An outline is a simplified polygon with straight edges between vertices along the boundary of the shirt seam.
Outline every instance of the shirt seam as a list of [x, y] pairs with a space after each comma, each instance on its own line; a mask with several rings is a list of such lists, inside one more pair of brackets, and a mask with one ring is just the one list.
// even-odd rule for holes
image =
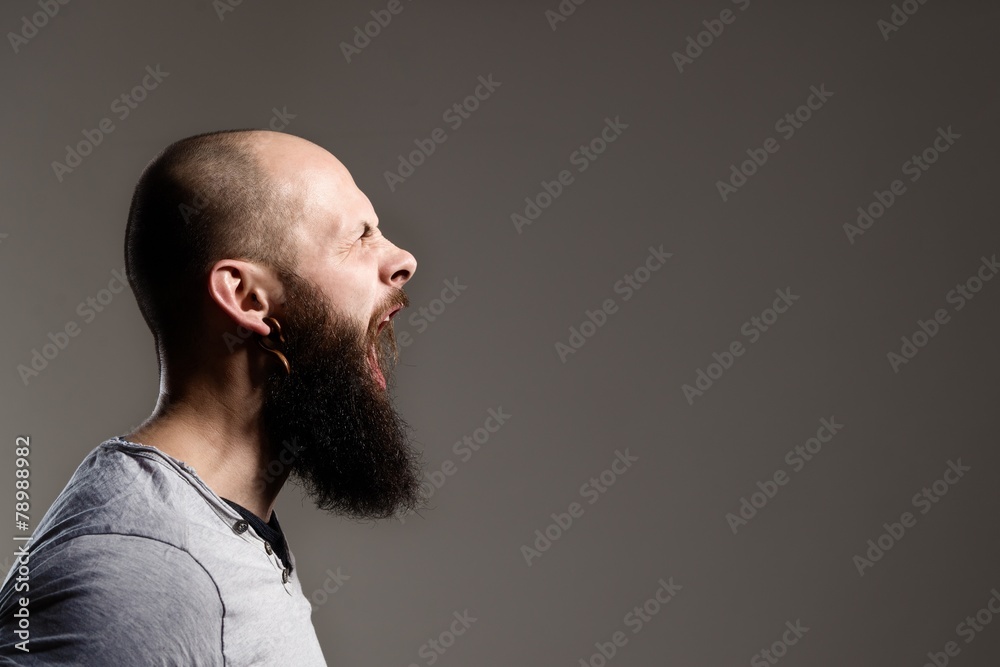
[[108, 531], [106, 532], [90, 532], [71, 536], [60, 542], [59, 547], [81, 537], [100, 535], [110, 535], [139, 538], [162, 544], [187, 555], [202, 569], [212, 582], [222, 608], [222, 618], [220, 624], [220, 647], [223, 664], [226, 665], [225, 642], [225, 630], [226, 606], [217, 582], [209, 570], [189, 550], [159, 538], [139, 534]]

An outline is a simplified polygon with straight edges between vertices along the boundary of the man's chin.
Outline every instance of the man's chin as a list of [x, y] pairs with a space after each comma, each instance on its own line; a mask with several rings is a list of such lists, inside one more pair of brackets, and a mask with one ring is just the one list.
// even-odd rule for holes
[[350, 364], [326, 363], [315, 368], [292, 364], [292, 375], [279, 380], [284, 386], [273, 394], [267, 406], [268, 430], [274, 437], [285, 438], [294, 437], [304, 445], [291, 467], [292, 475], [319, 509], [356, 520], [384, 519], [413, 508], [419, 503], [421, 468], [418, 455], [411, 442], [408, 426], [395, 410], [383, 371], [371, 361]]

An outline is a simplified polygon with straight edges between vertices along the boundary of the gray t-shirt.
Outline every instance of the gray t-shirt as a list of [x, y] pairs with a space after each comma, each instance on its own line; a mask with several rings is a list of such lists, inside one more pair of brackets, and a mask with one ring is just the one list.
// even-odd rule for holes
[[[51, 665], [196, 665], [200, 667], [259, 665], [326, 666], [311, 620], [311, 605], [302, 592], [291, 552], [292, 572], [288, 572], [268, 544], [187, 465], [154, 448], [115, 437], [104, 442], [87, 455], [37, 527], [28, 549], [27, 573], [15, 563], [0, 590], [0, 665], [40, 666]], [[16, 617], [22, 597], [28, 598], [28, 653], [17, 648], [24, 620]]]

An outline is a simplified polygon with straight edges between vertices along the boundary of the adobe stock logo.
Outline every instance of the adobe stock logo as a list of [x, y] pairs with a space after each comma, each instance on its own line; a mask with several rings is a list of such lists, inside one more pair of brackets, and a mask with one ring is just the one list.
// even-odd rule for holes
[[[938, 308], [928, 320], [917, 319], [917, 328], [910, 337], [900, 336], [901, 344], [899, 352], [891, 351], [887, 353], [887, 360], [894, 373], [899, 373], [902, 366], [909, 363], [939, 332], [943, 326], [951, 321], [951, 315], [946, 308]], [[989, 258], [983, 256], [975, 274], [958, 284], [945, 295], [946, 303], [954, 305], [953, 310], [957, 312], [964, 308], [1000, 270], [1000, 266], [995, 253]]]
[[15, 54], [19, 53], [20, 48], [37, 35], [39, 30], [48, 25], [50, 19], [54, 18], [60, 11], [60, 5], [67, 5], [71, 0], [39, 0], [37, 4], [41, 9], [30, 16], [22, 16], [21, 28], [20, 33], [8, 32], [7, 36]]
[[[414, 139], [413, 144], [417, 147], [406, 155], [402, 153], [398, 154], [398, 165], [395, 171], [385, 170], [383, 175], [391, 192], [395, 192], [398, 186], [414, 175], [416, 169], [425, 163], [429, 157], [436, 152], [438, 145], [442, 144], [450, 137], [442, 127], [435, 127], [425, 139]], [[441, 116], [443, 121], [448, 124], [453, 131], [457, 131], [472, 114], [502, 86], [502, 82], [495, 81], [492, 72], [486, 76], [478, 76], [478, 84], [472, 93], [444, 110]]]
[[361, 54], [363, 50], [369, 46], [372, 40], [381, 34], [382, 30], [388, 27], [395, 16], [401, 13], [405, 8], [400, 0], [389, 0], [385, 9], [369, 10], [373, 20], [369, 21], [362, 26], [357, 24], [354, 29], [354, 34], [352, 42], [340, 41], [340, 49], [348, 64], [352, 63], [352, 58]]
[[[541, 180], [542, 189], [533, 196], [524, 197], [525, 205], [521, 212], [515, 211], [509, 216], [518, 234], [523, 233], [523, 227], [529, 226], [541, 217], [543, 211], [551, 206], [576, 179], [568, 169], [562, 169], [552, 181]], [[584, 173], [622, 134], [630, 126], [620, 121], [620, 116], [616, 115], [613, 119], [605, 116], [603, 128], [586, 143], [582, 143], [568, 157], [569, 164], [576, 167], [577, 173]]]
[[[884, 191], [878, 190], [873, 191], [874, 200], [856, 208], [857, 216], [855, 224], [847, 222], [842, 225], [850, 245], [855, 243], [855, 238], [862, 235], [887, 213], [897, 200], [908, 192], [907, 185], [900, 179], [894, 179]], [[936, 163], [943, 153], [947, 152], [962, 136], [954, 132], [951, 125], [937, 128], [937, 135], [928, 146], [919, 153], [915, 153], [901, 165], [902, 174], [908, 176], [911, 183], [915, 182]]]
[[[863, 555], [855, 555], [852, 560], [860, 576], [864, 576], [866, 570], [872, 567], [907, 534], [907, 529], [911, 529], [916, 525], [918, 517], [910, 512], [902, 512], [897, 522], [881, 524], [886, 531], [866, 542], [867, 548]], [[947, 467], [940, 478], [913, 495], [911, 503], [915, 508], [920, 509], [920, 514], [925, 515], [969, 472], [972, 468], [961, 463], [961, 458], [947, 461]]]
[[[783, 468], [779, 468], [764, 481], [756, 481], [757, 491], [752, 492], [748, 497], [742, 495], [737, 513], [726, 513], [725, 518], [734, 535], [774, 499], [782, 487], [788, 484], [793, 475]], [[830, 443], [845, 425], [836, 421], [836, 417], [832, 416], [828, 419], [821, 418], [814, 437], [810, 437], [802, 444], [797, 445], [786, 453], [784, 460], [791, 468], [793, 473], [798, 473], [814, 458], [819, 454], [825, 444]]]
[[270, 461], [266, 467], [259, 470], [255, 482], [255, 491], [262, 494], [268, 485], [287, 472], [298, 456], [305, 448], [297, 443], [297, 437], [292, 436], [291, 440], [283, 440], [281, 449], [275, 458]]
[[[74, 144], [66, 144], [64, 162], [52, 161], [51, 165], [58, 182], [63, 182], [65, 175], [71, 173], [82, 164], [83, 160], [95, 151], [96, 147], [102, 144], [106, 136], [115, 131], [116, 127], [111, 118], [106, 116], [99, 121], [93, 129], [84, 128], [81, 132], [83, 139]], [[143, 78], [130, 90], [123, 93], [111, 101], [110, 110], [123, 122], [147, 97], [149, 93], [157, 88], [171, 74], [162, 70], [158, 63], [156, 66], [146, 66]]]
[[[487, 416], [482, 424], [453, 444], [452, 451], [459, 459], [459, 463], [468, 463], [476, 453], [481, 450], [513, 415], [504, 412], [502, 406], [487, 409]], [[458, 473], [459, 467], [453, 459], [447, 458], [435, 469], [424, 471], [424, 480], [419, 484], [423, 500], [428, 501], [446, 484], [448, 479]], [[401, 523], [405, 523], [406, 514], [396, 514]]]
[[[716, 180], [716, 187], [722, 201], [727, 202], [729, 198], [747, 184], [749, 178], [753, 177], [769, 160], [771, 155], [778, 152], [781, 146], [778, 140], [769, 136], [764, 140], [759, 148], [749, 148], [744, 151], [749, 158], [730, 165], [730, 174], [726, 180]], [[803, 103], [791, 112], [786, 113], [774, 123], [774, 128], [787, 142], [814, 116], [814, 113], [823, 108], [828, 101], [836, 93], [826, 90], [825, 83], [818, 86], [810, 86], [810, 94]]]
[[226, 14], [235, 11], [238, 6], [242, 5], [243, 0], [213, 0], [212, 5], [220, 22], [224, 22]]
[[[465, 609], [461, 612], [457, 611], [452, 613], [453, 620], [447, 628], [421, 645], [417, 652], [420, 657], [424, 659], [427, 665], [434, 665], [455, 643], [458, 637], [463, 636], [479, 618], [472, 616], [469, 609]], [[420, 667], [417, 663], [411, 662], [407, 667]]]
[[412, 345], [415, 339], [414, 335], [422, 333], [428, 329], [430, 325], [440, 319], [451, 304], [455, 302], [468, 287], [460, 282], [457, 276], [452, 279], [445, 279], [439, 297], [433, 299], [426, 305], [415, 307], [406, 320], [408, 324], [416, 329], [415, 334], [405, 330], [399, 329], [396, 334], [398, 345], [404, 349]]
[[546, 10], [544, 15], [552, 31], [556, 31], [558, 24], [567, 21], [570, 16], [574, 14], [578, 6], [584, 4], [587, 0], [561, 0], [555, 11], [551, 9]]
[[774, 641], [769, 648], [761, 650], [751, 658], [750, 663], [752, 667], [767, 667], [775, 664], [787, 654], [789, 647], [795, 645], [810, 629], [802, 625], [801, 620], [797, 619], [794, 624], [790, 621], [786, 621], [785, 628], [787, 628], [779, 639]]
[[[521, 546], [520, 551], [529, 567], [546, 552], [574, 525], [575, 521], [583, 516], [585, 509], [580, 502], [571, 502], [564, 513], [554, 513], [550, 515], [553, 521], [542, 529], [536, 529], [534, 533], [535, 539], [531, 545], [525, 544]], [[596, 503], [633, 465], [639, 458], [630, 454], [628, 447], [623, 451], [615, 449], [615, 457], [610, 466], [581, 486], [578, 493], [587, 500], [590, 505]]]
[[[652, 595], [640, 605], [635, 605], [632, 610], [625, 614], [622, 620], [624, 626], [630, 628], [633, 635], [638, 634], [674, 599], [679, 591], [683, 589], [682, 585], [673, 583], [673, 576], [665, 580], [661, 577], [656, 581], [659, 585]], [[606, 667], [619, 651], [628, 644], [629, 639], [624, 630], [619, 629], [612, 633], [608, 640], [595, 642], [594, 647], [598, 650], [586, 658], [580, 658], [578, 662], [579, 667]]]
[[[42, 345], [40, 352], [37, 347], [32, 349], [28, 364], [19, 364], [16, 368], [23, 384], [28, 387], [30, 379], [37, 377], [69, 346], [71, 339], [77, 337], [83, 331], [76, 319], [70, 319], [54, 333], [50, 331], [47, 335], [49, 341]], [[93, 296], [89, 296], [78, 304], [75, 312], [79, 315], [84, 324], [90, 324], [112, 302], [116, 295], [129, 287], [123, 268], [111, 270], [112, 277], [105, 288], [101, 289]]]
[[[696, 397], [701, 397], [735, 364], [735, 360], [745, 354], [747, 348], [738, 338], [729, 344], [723, 353], [713, 352], [712, 356], [715, 361], [708, 363], [705, 369], [697, 368], [694, 386], [687, 384], [681, 385], [681, 390], [689, 405], [693, 405]], [[749, 343], [756, 343], [765, 332], [776, 323], [781, 315], [788, 311], [801, 296], [791, 293], [789, 286], [784, 289], [776, 289], [777, 298], [772, 302], [772, 307], [764, 309], [759, 316], [753, 316], [741, 326], [740, 332], [749, 339]]]
[[876, 24], [882, 35], [884, 41], [888, 41], [891, 35], [899, 30], [902, 26], [906, 24], [910, 17], [914, 15], [927, 0], [905, 0], [901, 5], [893, 3], [888, 22], [884, 19], [879, 19]]
[[[995, 587], [990, 590], [990, 596], [984, 605], [974, 615], [969, 615], [955, 627], [955, 633], [964, 639], [965, 644], [971, 643], [996, 617], [1000, 616], [1000, 591]], [[948, 641], [941, 652], [927, 652], [928, 662], [924, 663], [923, 667], [946, 667], [950, 662], [950, 658], [958, 656], [962, 650], [956, 641]]]
[[328, 568], [326, 571], [327, 577], [321, 586], [315, 589], [309, 597], [313, 614], [328, 601], [330, 597], [341, 589], [346, 581], [350, 580], [350, 576], [342, 573], [339, 565], [334, 572]]
[[[614, 298], [606, 298], [597, 310], [585, 310], [585, 319], [577, 326], [570, 326], [567, 342], [556, 341], [555, 350], [560, 359], [561, 363], [565, 364], [570, 356], [574, 354], [607, 323], [609, 316], [618, 312], [619, 305]], [[653, 274], [662, 268], [673, 253], [664, 252], [662, 244], [657, 247], [649, 246], [647, 256], [641, 264], [632, 271], [626, 274], [613, 285], [613, 291], [617, 294], [621, 294], [623, 302], [629, 301], [651, 278]]]
[[[718, 18], [702, 20], [702, 25], [706, 28], [693, 36], [687, 36], [685, 52], [674, 51], [672, 57], [679, 72], [683, 74], [684, 67], [691, 64], [704, 53], [705, 49], [709, 48], [723, 33], [726, 25], [730, 25], [735, 22], [737, 16], [731, 9], [727, 8], [721, 11]], [[731, 0], [733, 4], [738, 5], [741, 11], [745, 11], [751, 5], [751, 0]]]

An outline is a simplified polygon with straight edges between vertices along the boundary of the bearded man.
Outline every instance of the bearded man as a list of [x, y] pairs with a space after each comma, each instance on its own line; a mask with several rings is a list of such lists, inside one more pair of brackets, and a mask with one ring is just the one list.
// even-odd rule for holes
[[[36, 529], [34, 537], [0, 589], [0, 664], [35, 665], [326, 665], [292, 556], [273, 508], [286, 479], [297, 479], [319, 508], [354, 519], [381, 519], [420, 507], [420, 460], [388, 394], [396, 355], [392, 317], [409, 302], [402, 288], [417, 269], [414, 257], [384, 237], [372, 206], [341, 162], [321, 147], [290, 134], [242, 129], [199, 135], [171, 144], [145, 168], [134, 191], [125, 237], [126, 270], [134, 295], [155, 342], [160, 372], [159, 398], [151, 416], [134, 431], [106, 440], [88, 454]], [[29, 597], [30, 631], [18, 616], [21, 597]], [[18, 567], [29, 567], [28, 588], [18, 588]], [[30, 641], [22, 644], [18, 632], [30, 633]]]

